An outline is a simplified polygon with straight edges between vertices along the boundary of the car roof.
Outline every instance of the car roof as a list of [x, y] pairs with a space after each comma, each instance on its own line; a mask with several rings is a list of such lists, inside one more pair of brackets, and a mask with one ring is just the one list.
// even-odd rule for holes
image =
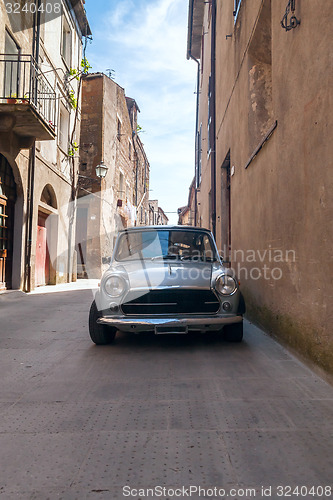
[[208, 229], [204, 228], [195, 226], [181, 225], [150, 225], [148, 226], [135, 226], [129, 227], [119, 231], [119, 233], [131, 232], [136, 231], [148, 231], [153, 229], [154, 230], [173, 230], [190, 231], [194, 231], [210, 233], [212, 232]]

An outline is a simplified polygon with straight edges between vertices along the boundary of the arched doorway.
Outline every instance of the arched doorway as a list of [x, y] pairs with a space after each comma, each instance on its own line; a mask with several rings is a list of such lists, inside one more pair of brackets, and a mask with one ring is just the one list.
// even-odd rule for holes
[[56, 196], [53, 187], [49, 184], [47, 184], [42, 191], [38, 209], [38, 219], [37, 228], [36, 249], [35, 272], [35, 285], [38, 286], [49, 284], [54, 284], [56, 279], [55, 270], [53, 264], [54, 258], [53, 254], [56, 249], [57, 235], [57, 205]]
[[16, 185], [12, 169], [6, 158], [0, 154], [0, 289], [11, 288], [12, 286], [12, 270], [13, 248], [14, 226], [14, 216], [16, 197], [17, 199]]

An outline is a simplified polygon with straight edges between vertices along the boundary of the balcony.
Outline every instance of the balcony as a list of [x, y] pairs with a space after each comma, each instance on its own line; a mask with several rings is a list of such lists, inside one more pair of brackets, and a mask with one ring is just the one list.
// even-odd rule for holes
[[45, 76], [39, 68], [34, 58], [30, 55], [16, 54], [12, 55], [6, 54], [0, 54], [0, 72], [2, 83], [0, 80], [0, 134], [14, 134], [19, 148], [29, 147], [33, 140], [52, 140], [56, 137], [55, 126], [56, 94]]

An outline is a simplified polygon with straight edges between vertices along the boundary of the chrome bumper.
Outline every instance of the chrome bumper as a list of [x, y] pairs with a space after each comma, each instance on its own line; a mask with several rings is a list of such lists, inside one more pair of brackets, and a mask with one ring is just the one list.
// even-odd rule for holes
[[106, 316], [101, 317], [97, 321], [97, 323], [115, 327], [120, 330], [134, 333], [144, 331], [155, 331], [156, 334], [171, 333], [186, 333], [190, 330], [203, 331], [213, 331], [220, 330], [223, 326], [228, 324], [239, 323], [243, 321], [243, 317], [239, 315], [231, 315], [227, 316], [178, 318], [121, 318]]

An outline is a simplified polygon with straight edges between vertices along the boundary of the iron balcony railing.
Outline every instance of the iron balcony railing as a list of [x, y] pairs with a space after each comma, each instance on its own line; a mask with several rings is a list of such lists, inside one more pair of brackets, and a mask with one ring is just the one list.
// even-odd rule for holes
[[27, 103], [31, 105], [48, 125], [55, 130], [56, 95], [51, 85], [37, 64], [33, 56], [28, 54], [0, 54], [0, 80], [0, 102], [15, 103]]

